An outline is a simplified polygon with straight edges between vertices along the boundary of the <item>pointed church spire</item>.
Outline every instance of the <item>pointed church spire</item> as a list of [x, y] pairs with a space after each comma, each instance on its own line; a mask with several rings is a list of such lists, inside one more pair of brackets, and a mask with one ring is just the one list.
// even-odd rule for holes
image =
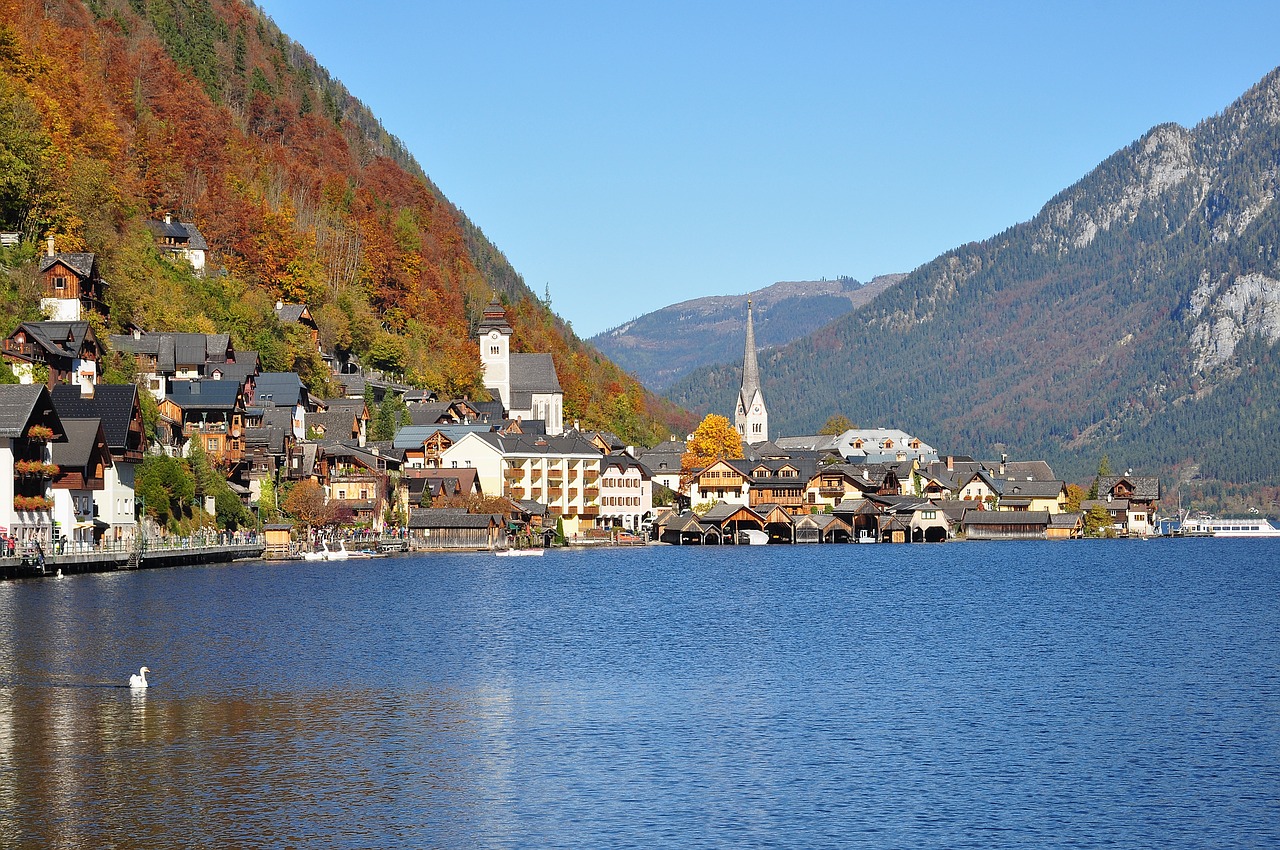
[[753, 325], [752, 302], [749, 298], [747, 305], [746, 334], [741, 395], [744, 405], [750, 402], [755, 394], [760, 388], [756, 350]]
[[735, 415], [735, 424], [745, 443], [752, 444], [766, 441], [768, 437], [767, 412], [760, 383], [753, 323], [752, 302], [748, 299], [745, 346], [742, 383]]

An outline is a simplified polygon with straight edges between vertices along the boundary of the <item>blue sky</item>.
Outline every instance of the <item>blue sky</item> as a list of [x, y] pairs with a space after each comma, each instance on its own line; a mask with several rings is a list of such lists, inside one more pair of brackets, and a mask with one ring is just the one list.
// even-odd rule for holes
[[439, 187], [488, 235], [539, 296], [549, 287], [554, 308], [585, 337], [662, 306], [692, 297], [746, 292], [776, 282], [909, 271], [954, 246], [987, 237], [1033, 216], [1048, 199], [1158, 123], [1191, 125], [1223, 109], [1280, 62], [1280, 2], [959, 3], [751, 2], [546, 2], [260, 0], [259, 6], [375, 111], [388, 130], [401, 138]]

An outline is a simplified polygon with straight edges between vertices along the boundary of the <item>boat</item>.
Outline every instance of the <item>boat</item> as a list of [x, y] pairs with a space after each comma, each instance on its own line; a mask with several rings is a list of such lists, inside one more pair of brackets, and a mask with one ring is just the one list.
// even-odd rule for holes
[[325, 555], [325, 559], [331, 561], [336, 561], [347, 560], [350, 554], [345, 548], [344, 541], [338, 540], [338, 549], [334, 550], [328, 549], [326, 544]]
[[322, 550], [318, 551], [314, 550], [302, 553], [303, 559], [309, 561], [318, 561], [327, 559], [328, 551], [327, 544], [322, 541]]
[[765, 531], [756, 529], [744, 529], [739, 531], [738, 540], [738, 544], [749, 545], [766, 545], [769, 541], [769, 536]]
[[493, 550], [493, 554], [497, 556], [542, 556], [546, 550], [541, 548], [535, 548], [517, 549], [508, 548], [504, 549], [497, 549]]
[[1179, 525], [1173, 535], [1181, 537], [1248, 538], [1280, 538], [1280, 529], [1270, 520], [1262, 517], [1244, 518], [1218, 518], [1206, 515], [1193, 518], [1187, 517]]

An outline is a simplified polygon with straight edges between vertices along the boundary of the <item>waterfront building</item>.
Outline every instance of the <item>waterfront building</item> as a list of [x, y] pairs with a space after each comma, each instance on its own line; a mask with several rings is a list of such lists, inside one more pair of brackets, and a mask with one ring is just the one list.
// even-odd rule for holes
[[95, 544], [95, 506], [99, 493], [105, 489], [107, 471], [111, 465], [111, 454], [101, 422], [97, 417], [83, 419], [60, 417], [67, 440], [52, 444], [52, 462], [57, 468], [52, 483], [52, 517], [55, 541], [70, 545], [79, 550], [90, 548]]
[[604, 456], [601, 462], [598, 499], [600, 508], [600, 524], [607, 526], [620, 526], [629, 530], [638, 530], [644, 521], [652, 518], [652, 476], [644, 464], [624, 452]]
[[19, 544], [39, 544], [47, 548], [52, 540], [52, 496], [50, 486], [53, 476], [52, 443], [67, 439], [47, 388], [43, 384], [14, 385], [0, 385], [0, 527]]
[[742, 382], [736, 405], [734, 421], [736, 429], [745, 444], [756, 444], [769, 440], [768, 421], [768, 414], [760, 382], [753, 325], [752, 302], [748, 299]]
[[1065, 482], [1061, 480], [1040, 481], [1034, 480], [1005, 480], [997, 505], [997, 510], [1008, 511], [1023, 511], [1044, 512], [1055, 514], [1065, 510], [1068, 496]]
[[1134, 476], [1130, 469], [1124, 475], [1101, 476], [1098, 480], [1098, 494], [1101, 499], [1111, 502], [1124, 502], [1126, 506], [1123, 520], [1119, 524], [1122, 535], [1149, 536], [1156, 533], [1155, 514], [1161, 494], [1158, 477]]
[[54, 388], [51, 395], [54, 405], [60, 416], [100, 419], [110, 454], [110, 463], [105, 466], [103, 487], [93, 492], [96, 539], [128, 544], [133, 541], [138, 526], [135, 504], [135, 472], [145, 455], [147, 440], [138, 387], [132, 384], [114, 385], [98, 385], [92, 396], [84, 396], [74, 387], [65, 384]]

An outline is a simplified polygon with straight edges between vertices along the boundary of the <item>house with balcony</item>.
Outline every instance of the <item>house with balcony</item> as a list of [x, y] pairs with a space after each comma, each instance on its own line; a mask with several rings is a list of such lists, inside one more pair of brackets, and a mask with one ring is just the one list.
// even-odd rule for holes
[[95, 507], [95, 496], [105, 488], [106, 470], [111, 466], [111, 455], [101, 421], [96, 418], [61, 418], [67, 441], [52, 444], [52, 460], [57, 469], [52, 481], [52, 517], [56, 541], [80, 550], [91, 548], [107, 525], [104, 520], [99, 527]]
[[808, 484], [815, 474], [817, 463], [809, 457], [802, 459], [764, 460], [754, 462], [750, 468], [749, 505], [753, 507], [768, 505], [778, 505], [793, 515], [809, 512], [810, 508], [807, 498]]
[[397, 457], [386, 455], [376, 448], [368, 449], [340, 442], [323, 443], [318, 465], [321, 483], [324, 488], [327, 504], [341, 505], [350, 511], [354, 523], [375, 530], [383, 529], [386, 511], [394, 496], [392, 476], [398, 477], [402, 463]]
[[92, 491], [95, 507], [96, 539], [126, 544], [132, 542], [137, 528], [135, 501], [135, 473], [145, 454], [147, 442], [138, 386], [131, 384], [99, 385], [93, 396], [83, 396], [73, 386], [56, 386], [50, 396], [60, 417], [85, 419], [98, 418], [101, 422], [111, 460], [105, 467], [103, 488]]
[[48, 390], [43, 384], [0, 385], [0, 527], [20, 545], [37, 543], [47, 548], [52, 540], [52, 518], [53, 498], [51, 483], [57, 472], [53, 462], [52, 445], [67, 440]]
[[240, 364], [229, 336], [224, 334], [176, 333], [151, 333], [135, 328], [128, 334], [111, 335], [109, 339], [112, 350], [134, 355], [141, 383], [160, 403], [171, 389], [173, 382], [211, 378], [247, 384], [246, 375], [257, 372], [257, 352], [249, 352], [244, 364]]
[[42, 321], [21, 323], [3, 342], [3, 357], [21, 384], [34, 383], [39, 370], [46, 369], [48, 374], [43, 382], [51, 391], [60, 384], [74, 385], [83, 395], [92, 395], [98, 378], [102, 349], [88, 321]]
[[157, 248], [162, 254], [188, 262], [197, 273], [203, 273], [209, 248], [207, 242], [194, 223], [176, 220], [171, 214], [166, 213], [161, 220], [149, 220], [144, 223], [152, 233]]
[[[1124, 475], [1101, 476], [1098, 480], [1098, 494], [1101, 501], [1105, 502], [1115, 518], [1118, 529], [1124, 536], [1151, 536], [1157, 532], [1154, 517], [1161, 495], [1159, 477], [1134, 476], [1129, 469]], [[1112, 506], [1123, 502], [1124, 512], [1122, 518]]]
[[160, 426], [163, 449], [170, 455], [185, 457], [191, 453], [191, 440], [198, 440], [211, 463], [224, 469], [233, 469], [239, 465], [243, 457], [244, 400], [241, 386], [235, 382], [206, 380], [176, 380], [171, 383], [171, 390], [159, 404]]
[[475, 468], [485, 494], [500, 494], [517, 501], [532, 500], [546, 505], [548, 523], [563, 519], [565, 534], [576, 534], [596, 526], [600, 513], [600, 480], [602, 456], [592, 443], [573, 431], [562, 436], [519, 435], [489, 431], [468, 433], [452, 444], [440, 457], [441, 470]]
[[1052, 514], [1063, 512], [1066, 507], [1068, 495], [1065, 480], [1018, 480], [1008, 479], [1003, 482], [1003, 487], [997, 505], [997, 510], [1045, 512]]

